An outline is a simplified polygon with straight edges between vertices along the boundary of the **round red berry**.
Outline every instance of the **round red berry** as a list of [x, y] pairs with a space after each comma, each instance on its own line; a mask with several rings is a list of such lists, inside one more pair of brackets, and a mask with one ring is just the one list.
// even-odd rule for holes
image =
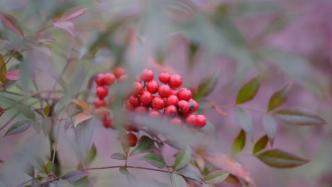
[[203, 115], [197, 115], [195, 123], [195, 126], [201, 128], [205, 126], [206, 124], [206, 117]]
[[171, 88], [167, 85], [161, 85], [158, 90], [158, 92], [160, 96], [160, 97], [164, 98], [170, 96], [171, 94]]
[[181, 100], [185, 100], [187, 101], [191, 99], [192, 97], [192, 92], [188, 89], [184, 88], [180, 90], [177, 92], [177, 97]]
[[148, 81], [152, 81], [154, 77], [154, 75], [153, 71], [149, 69], [145, 69], [142, 74], [141, 77], [142, 80], [148, 82]]
[[104, 99], [96, 98], [94, 102], [94, 104], [96, 108], [105, 107], [106, 105], [106, 101]]
[[102, 86], [98, 86], [96, 89], [96, 95], [101, 99], [105, 98], [108, 94], [108, 89], [106, 87]]
[[180, 110], [183, 114], [185, 114], [189, 112], [189, 103], [188, 102], [184, 100], [180, 100], [178, 103], [178, 106]]
[[163, 108], [165, 104], [164, 100], [163, 99], [159, 97], [155, 97], [152, 101], [152, 108], [156, 110], [159, 110]]
[[104, 114], [103, 121], [103, 126], [106, 128], [112, 128], [113, 127], [112, 123], [112, 119], [110, 118], [108, 114], [106, 114], [105, 116]]
[[125, 76], [125, 70], [123, 68], [119, 67], [115, 68], [113, 71], [114, 76], [115, 74], [116, 79], [118, 79], [122, 77], [124, 74]]
[[153, 96], [150, 92], [146, 91], [144, 91], [142, 95], [140, 97], [140, 101], [143, 106], [146, 106], [150, 104], [153, 98]]
[[136, 135], [132, 133], [128, 133], [126, 139], [127, 139], [126, 142], [129, 147], [133, 147], [136, 146], [138, 139]]
[[196, 124], [196, 120], [197, 116], [192, 114], [190, 116], [189, 114], [186, 118], [186, 123], [190, 125], [194, 125], [193, 126]]
[[168, 106], [165, 110], [165, 114], [169, 116], [173, 116], [177, 114], [177, 110], [175, 106], [173, 105]]
[[156, 93], [158, 90], [159, 86], [157, 82], [153, 80], [147, 83], [147, 90], [151, 93]]
[[175, 88], [179, 88], [182, 84], [182, 77], [180, 75], [176, 74], [172, 75], [171, 76], [169, 82], [170, 87]]
[[135, 82], [134, 85], [134, 94], [138, 95], [143, 93], [144, 89], [143, 85], [139, 82]]
[[98, 87], [99, 86], [104, 86], [105, 85], [104, 78], [105, 77], [103, 73], [100, 73], [96, 76], [95, 81]]
[[196, 112], [198, 110], [199, 106], [197, 102], [193, 99], [191, 99], [187, 102], [189, 102], [190, 110], [190, 112]]
[[134, 107], [140, 106], [139, 105], [140, 103], [138, 98], [134, 96], [130, 96], [128, 100], [130, 104]]
[[177, 96], [175, 95], [170, 95], [167, 99], [167, 106], [173, 105], [177, 105], [177, 104], [179, 100]]
[[104, 76], [104, 83], [107, 85], [112, 85], [116, 79], [115, 75], [112, 73], [105, 73]]
[[170, 74], [166, 72], [163, 72], [159, 74], [159, 78], [160, 82], [165, 83], [163, 84], [168, 84], [168, 83], [170, 79]]

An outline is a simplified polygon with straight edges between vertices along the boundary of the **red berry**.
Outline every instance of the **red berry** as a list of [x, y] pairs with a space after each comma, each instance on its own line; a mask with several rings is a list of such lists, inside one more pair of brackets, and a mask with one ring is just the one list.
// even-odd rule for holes
[[140, 97], [141, 104], [144, 106], [146, 106], [150, 104], [153, 98], [152, 94], [150, 92], [146, 91], [144, 91], [142, 95]]
[[192, 97], [192, 92], [188, 89], [184, 88], [180, 90], [177, 92], [177, 97], [181, 100], [185, 100], [187, 101], [191, 99]]
[[105, 98], [108, 94], [108, 89], [106, 87], [102, 86], [98, 86], [96, 89], [96, 95], [101, 99]]
[[125, 70], [123, 69], [124, 68], [118, 67], [114, 69], [113, 72], [113, 73], [117, 79], [118, 79], [124, 75], [125, 75]]
[[104, 99], [96, 98], [94, 102], [94, 104], [96, 108], [105, 107], [106, 105], [106, 101]]
[[98, 87], [99, 86], [104, 86], [105, 84], [104, 77], [105, 77], [103, 73], [100, 73], [96, 76], [95, 81]]
[[127, 138], [126, 142], [129, 147], [133, 147], [136, 146], [138, 139], [136, 135], [132, 133], [128, 133], [126, 138]]
[[171, 90], [169, 86], [167, 85], [161, 85], [158, 90], [158, 94], [159, 92], [160, 97], [164, 98], [170, 96], [171, 94]]
[[165, 114], [169, 116], [173, 116], [177, 114], [177, 110], [175, 106], [173, 105], [168, 106], [165, 110]]
[[178, 103], [178, 106], [180, 110], [183, 114], [185, 114], [189, 112], [189, 103], [188, 102], [184, 100], [180, 100]]
[[177, 104], [179, 100], [177, 96], [175, 95], [170, 95], [167, 99], [167, 106], [173, 105], [177, 105]]
[[148, 111], [146, 107], [140, 106], [136, 108], [135, 111], [136, 112], [140, 113], [144, 113]]
[[192, 114], [188, 116], [187, 115], [186, 122], [188, 124], [194, 126], [196, 123], [197, 116]]
[[144, 89], [143, 85], [139, 82], [135, 82], [134, 85], [134, 94], [138, 95], [143, 93]]
[[191, 99], [187, 102], [189, 102], [190, 110], [190, 112], [196, 112], [198, 110], [199, 106], [197, 102], [193, 99]]
[[172, 119], [171, 122], [171, 123], [175, 125], [178, 125], [182, 124], [182, 120], [180, 118], [176, 117]]
[[195, 124], [196, 127], [201, 128], [205, 126], [206, 124], [206, 117], [203, 115], [197, 115], [196, 119]]
[[153, 80], [147, 83], [147, 90], [151, 93], [156, 93], [158, 90], [159, 86], [157, 82]]
[[113, 127], [112, 124], [112, 120], [107, 113], [105, 116], [104, 114], [103, 121], [103, 126], [106, 128], [112, 128]]
[[158, 111], [154, 110], [149, 113], [150, 116], [156, 118], [154, 117], [159, 117], [160, 115], [160, 113]]
[[179, 88], [182, 84], [182, 79], [180, 75], [176, 74], [172, 75], [171, 76], [169, 82], [170, 87], [175, 88]]
[[156, 110], [159, 110], [163, 108], [165, 104], [164, 100], [159, 97], [155, 97], [152, 101], [152, 108]]
[[130, 104], [134, 107], [140, 106], [139, 105], [140, 103], [138, 98], [134, 96], [130, 96], [128, 100]]
[[163, 72], [159, 74], [159, 78], [160, 82], [165, 83], [163, 84], [167, 84], [169, 82], [170, 78], [170, 74], [166, 72]]
[[145, 69], [142, 74], [141, 77], [142, 80], [148, 82], [148, 81], [152, 81], [154, 77], [154, 75], [153, 71], [149, 69]]
[[107, 85], [112, 85], [116, 79], [115, 75], [112, 73], [105, 73], [104, 76], [104, 83]]

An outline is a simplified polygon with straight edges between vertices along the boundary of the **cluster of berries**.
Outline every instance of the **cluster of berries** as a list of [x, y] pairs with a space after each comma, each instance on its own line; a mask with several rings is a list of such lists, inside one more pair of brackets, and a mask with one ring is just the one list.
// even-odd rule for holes
[[128, 109], [132, 111], [139, 112], [144, 112], [149, 113], [152, 117], [165, 116], [172, 118], [172, 123], [179, 124], [185, 122], [193, 127], [200, 128], [204, 127], [206, 124], [206, 117], [203, 115], [192, 114], [197, 111], [199, 107], [198, 103], [192, 98], [192, 93], [189, 89], [185, 88], [181, 88], [183, 82], [181, 76], [177, 74], [172, 74], [165, 72], [160, 73], [158, 79], [160, 80], [158, 81], [154, 79], [154, 72], [149, 69], [145, 69], [138, 79], [134, 84], [134, 89], [132, 95], [128, 99], [126, 104]]

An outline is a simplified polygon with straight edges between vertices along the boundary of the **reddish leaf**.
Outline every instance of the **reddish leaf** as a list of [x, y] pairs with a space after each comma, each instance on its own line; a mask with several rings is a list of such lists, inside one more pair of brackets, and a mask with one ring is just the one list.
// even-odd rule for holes
[[74, 127], [78, 127], [76, 126], [84, 122], [85, 121], [86, 121], [92, 118], [92, 115], [90, 113], [82, 112], [80, 113], [79, 113], [74, 116], [73, 117]]
[[19, 80], [20, 78], [20, 72], [17, 68], [16, 70], [13, 70], [6, 72], [5, 77], [9, 80]]
[[6, 73], [7, 71], [6, 64], [2, 55], [0, 53], [0, 85], [5, 83], [6, 81]]
[[76, 10], [73, 11], [73, 10], [63, 14], [63, 15], [54, 21], [55, 22], [64, 22], [71, 21], [76, 18], [77, 18], [82, 15], [85, 14], [85, 13], [87, 9], [85, 8], [81, 8]]
[[8, 14], [2, 13], [0, 13], [0, 19], [1, 21], [4, 26], [5, 27], [10, 30], [14, 32], [19, 35], [24, 36], [24, 34], [22, 30], [18, 24], [15, 18], [12, 16]]
[[73, 99], [72, 102], [74, 104], [82, 110], [86, 112], [87, 112], [91, 109], [90, 108], [89, 104], [84, 101], [85, 100]]
[[58, 21], [60, 22], [55, 22], [54, 21], [53, 26], [64, 30], [71, 34], [73, 36], [75, 36], [75, 32], [74, 25], [72, 22], [68, 21]]
[[205, 159], [213, 165], [234, 175], [242, 179], [251, 185], [254, 185], [254, 181], [253, 180], [250, 176], [248, 171], [239, 163], [228, 156], [227, 155], [218, 153], [219, 154], [210, 154], [205, 156]]

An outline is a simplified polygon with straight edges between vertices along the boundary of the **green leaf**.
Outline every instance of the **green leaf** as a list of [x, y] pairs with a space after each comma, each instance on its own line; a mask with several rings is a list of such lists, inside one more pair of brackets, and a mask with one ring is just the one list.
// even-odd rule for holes
[[217, 83], [218, 77], [216, 75], [212, 75], [208, 77], [207, 77], [201, 81], [195, 90], [193, 97], [194, 99], [198, 101], [202, 98], [209, 95], [213, 90], [215, 87]]
[[97, 155], [97, 149], [95, 144], [92, 144], [92, 145], [89, 151], [87, 156], [86, 163], [90, 164], [91, 163], [94, 161]]
[[53, 163], [49, 161], [48, 163], [44, 165], [43, 169], [46, 174], [48, 174], [52, 173], [52, 172], [54, 168], [54, 167]]
[[144, 160], [154, 166], [159, 168], [163, 168], [167, 165], [166, 164], [162, 157], [160, 157], [162, 156], [157, 154], [151, 153], [148, 154], [144, 156]]
[[146, 152], [153, 148], [154, 144], [154, 142], [150, 137], [146, 136], [142, 136], [139, 140], [137, 147], [133, 150], [131, 154], [132, 154], [132, 155]]
[[272, 167], [279, 168], [291, 168], [300, 166], [305, 164], [309, 162], [309, 161], [300, 157], [284, 151], [277, 149], [271, 149], [257, 154], [257, 158], [258, 158], [263, 162], [268, 165]]
[[182, 176], [178, 175], [174, 173], [171, 175], [171, 177], [172, 187], [187, 187], [187, 184]]
[[191, 158], [191, 149], [190, 147], [186, 147], [186, 148], [182, 150], [177, 153], [174, 167], [176, 171], [177, 170], [182, 169], [184, 167], [190, 162]]
[[288, 90], [288, 86], [285, 86], [285, 87], [280, 90], [279, 90], [274, 93], [273, 94], [269, 100], [268, 106], [267, 109], [269, 111], [273, 110], [278, 107], [282, 105], [282, 104], [286, 102], [287, 98]]
[[242, 128], [240, 132], [238, 135], [234, 140], [232, 147], [232, 151], [235, 155], [236, 154], [242, 151], [245, 146], [246, 142], [246, 134], [244, 130]]
[[120, 160], [126, 160], [126, 156], [122, 153], [115, 153], [111, 155], [112, 160], [113, 159]]
[[12, 124], [5, 134], [5, 136], [18, 134], [23, 132], [27, 130], [28, 130], [31, 125], [32, 122], [29, 120], [25, 120], [23, 121], [19, 121], [15, 123]]
[[255, 97], [258, 91], [260, 86], [260, 82], [258, 78], [254, 78], [249, 81], [242, 86], [239, 91], [236, 100], [236, 104], [242, 104], [251, 100]]
[[309, 126], [312, 125], [322, 125], [326, 123], [324, 119], [321, 118], [321, 117], [310, 112], [306, 112], [298, 110], [291, 110], [285, 109], [287, 110], [279, 110], [274, 113], [274, 115], [284, 123], [286, 124], [295, 125]]
[[263, 136], [257, 140], [257, 141], [254, 145], [253, 150], [252, 152], [254, 153], [252, 154], [256, 154], [262, 150], [265, 149], [269, 141], [269, 139], [267, 135], [265, 135]]
[[0, 53], [0, 85], [5, 83], [6, 81], [6, 73], [7, 71], [6, 64], [2, 55]]
[[210, 172], [209, 174], [204, 177], [205, 182], [208, 184], [215, 184], [222, 183], [229, 175], [229, 173], [225, 171], [217, 170]]

